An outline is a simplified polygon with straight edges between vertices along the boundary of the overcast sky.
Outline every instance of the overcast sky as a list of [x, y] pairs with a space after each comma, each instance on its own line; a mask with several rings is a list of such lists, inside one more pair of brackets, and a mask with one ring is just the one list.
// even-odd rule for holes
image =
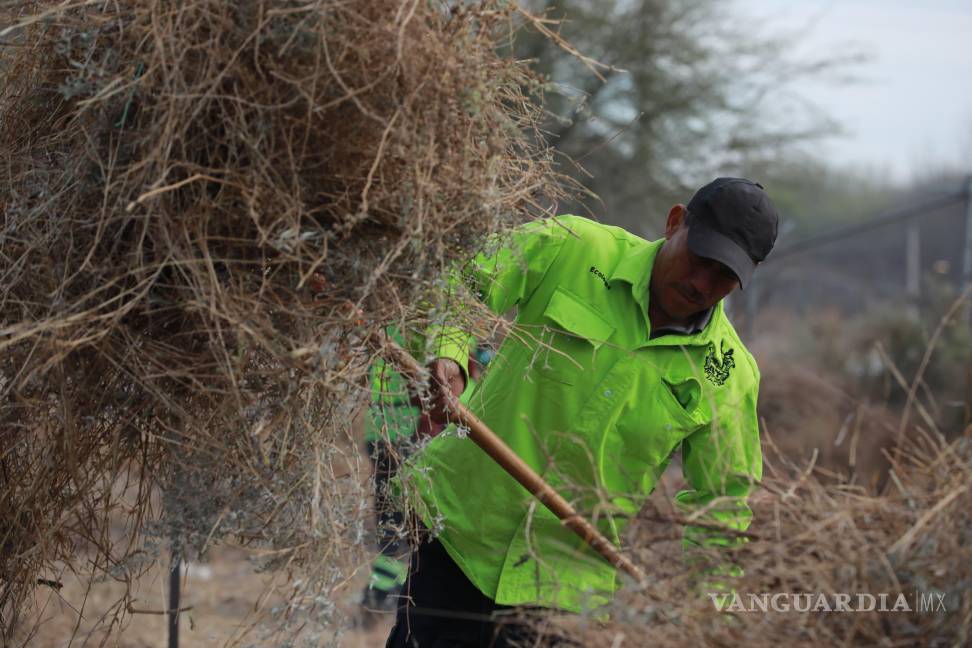
[[794, 52], [818, 53], [852, 45], [870, 56], [870, 60], [855, 69], [862, 81], [851, 85], [802, 84], [793, 89], [838, 120], [849, 133], [844, 137], [828, 140], [821, 149], [833, 162], [865, 165], [877, 172], [885, 172], [905, 181], [932, 167], [961, 166], [972, 173], [972, 0], [735, 0], [739, 10], [768, 23], [767, 30], [800, 28], [803, 34]]

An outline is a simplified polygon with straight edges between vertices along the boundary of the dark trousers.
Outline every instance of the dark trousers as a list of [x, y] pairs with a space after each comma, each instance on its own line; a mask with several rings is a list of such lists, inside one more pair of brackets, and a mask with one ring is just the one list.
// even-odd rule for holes
[[516, 646], [565, 646], [570, 644], [549, 637], [541, 642], [529, 626], [515, 620], [530, 609], [499, 605], [484, 595], [472, 584], [437, 540], [421, 544], [412, 554], [409, 573], [397, 612], [396, 623], [386, 643], [386, 648], [512, 648]]
[[366, 442], [366, 448], [373, 465], [373, 475], [375, 506], [377, 543], [380, 552], [387, 556], [402, 559], [408, 548], [399, 539], [399, 532], [404, 526], [403, 515], [393, 503], [388, 492], [389, 480], [396, 475], [399, 467], [399, 457], [407, 455], [407, 443], [391, 444], [384, 440]]

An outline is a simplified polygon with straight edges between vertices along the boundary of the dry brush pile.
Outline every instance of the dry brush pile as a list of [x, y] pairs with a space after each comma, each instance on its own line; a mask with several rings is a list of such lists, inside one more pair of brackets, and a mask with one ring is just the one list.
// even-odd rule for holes
[[[585, 646], [745, 646], [773, 648], [783, 646], [934, 646], [943, 648], [969, 645], [972, 633], [972, 427], [954, 441], [919, 430], [888, 457], [893, 472], [883, 495], [851, 482], [835, 483], [829, 470], [818, 476], [814, 461], [796, 465], [782, 453], [771, 436], [765, 435], [766, 470], [761, 488], [750, 500], [755, 514], [746, 542], [726, 553], [711, 553], [695, 567], [687, 568], [681, 553], [681, 526], [691, 520], [679, 516], [669, 504], [674, 492], [659, 492], [628, 532], [628, 549], [649, 575], [646, 587], [628, 583], [610, 607], [610, 620], [548, 617], [537, 622], [543, 632], [571, 636]], [[701, 570], [727, 558], [743, 568], [743, 576], [728, 580], [735, 595], [714, 601]]]
[[[329, 621], [335, 606], [331, 594], [349, 575], [337, 566], [362, 541], [368, 501], [348, 424], [367, 394], [366, 370], [376, 351], [366, 343], [371, 333], [392, 322], [435, 322], [449, 315], [429, 295], [444, 267], [468, 253], [484, 235], [540, 212], [557, 197], [547, 151], [533, 145], [535, 82], [525, 65], [497, 55], [496, 44], [516, 24], [516, 7], [493, 0], [465, 3], [386, 0], [111, 2], [0, 3], [0, 278], [0, 632], [10, 637], [35, 587], [55, 586], [67, 569], [128, 582], [171, 541], [191, 556], [227, 535], [270, 548], [266, 564], [298, 574], [284, 616]], [[125, 615], [122, 601], [103, 622], [118, 623]]]

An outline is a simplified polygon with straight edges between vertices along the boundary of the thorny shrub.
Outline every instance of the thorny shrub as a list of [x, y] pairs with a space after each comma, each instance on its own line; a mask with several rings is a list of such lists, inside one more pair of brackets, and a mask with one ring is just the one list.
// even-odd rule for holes
[[[0, 213], [0, 421], [0, 632], [10, 637], [35, 587], [55, 585], [66, 570], [130, 581], [162, 545], [191, 556], [227, 536], [271, 549], [264, 566], [298, 572], [284, 615], [295, 629], [309, 616], [325, 625], [333, 619], [332, 593], [361, 555], [368, 492], [349, 428], [352, 415], [368, 396], [366, 370], [377, 353], [370, 336], [390, 323], [424, 324], [449, 317], [450, 309], [435, 302], [435, 277], [490, 233], [541, 213], [556, 201], [559, 186], [534, 132], [539, 84], [522, 63], [497, 55], [496, 41], [529, 17], [507, 2], [339, 1], [230, 2], [202, 0], [174, 3], [121, 0], [114, 2], [29, 2], [0, 4]], [[125, 605], [118, 605], [103, 623], [123, 621]]]

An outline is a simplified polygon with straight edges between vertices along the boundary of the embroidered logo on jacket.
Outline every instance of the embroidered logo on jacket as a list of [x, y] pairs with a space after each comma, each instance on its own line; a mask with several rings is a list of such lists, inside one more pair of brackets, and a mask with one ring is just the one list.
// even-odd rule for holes
[[589, 272], [600, 278], [603, 282], [606, 288], [609, 290], [612, 289], [607, 278], [602, 272], [592, 265]]
[[735, 367], [732, 348], [722, 352], [722, 360], [717, 359], [714, 344], [710, 342], [708, 347], [704, 365], [704, 369], [707, 379], [717, 385], [723, 385], [728, 378], [731, 370]]

